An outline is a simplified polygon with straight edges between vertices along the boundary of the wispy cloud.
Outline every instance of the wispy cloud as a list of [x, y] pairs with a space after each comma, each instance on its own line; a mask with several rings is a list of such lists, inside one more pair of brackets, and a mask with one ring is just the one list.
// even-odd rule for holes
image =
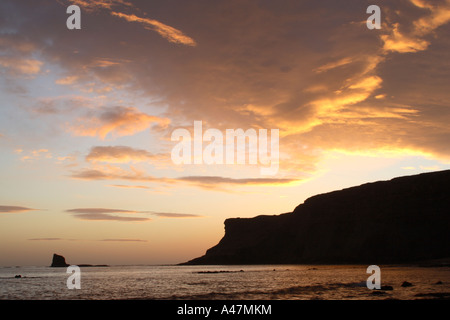
[[120, 136], [132, 135], [148, 128], [152, 123], [156, 123], [159, 127], [165, 127], [170, 123], [169, 119], [150, 115], [140, 112], [137, 108], [131, 107], [115, 106], [117, 107], [102, 107], [94, 111], [92, 111], [85, 116], [78, 119], [77, 123], [70, 128], [70, 131], [79, 136], [97, 136], [103, 139], [109, 134]]
[[140, 213], [139, 211], [125, 210], [118, 209], [96, 208], [76, 208], [72, 209], [66, 210], [66, 212], [73, 214], [74, 217], [81, 220], [102, 221], [111, 221], [134, 222], [144, 222], [152, 220], [148, 217], [130, 216], [130, 214], [136, 214]]
[[121, 163], [136, 162], [147, 161], [158, 157], [158, 155], [155, 155], [145, 150], [139, 149], [135, 149], [130, 147], [124, 146], [98, 146], [91, 148], [89, 153], [86, 157], [86, 161], [93, 162]]
[[12, 206], [0, 205], [0, 213], [14, 213], [30, 211], [39, 210], [26, 207], [18, 206]]
[[16, 35], [18, 34], [12, 34], [4, 33], [0, 38], [0, 50], [10, 53], [30, 54], [36, 49], [36, 45], [29, 39], [22, 37]]
[[148, 240], [136, 239], [119, 238], [117, 239], [105, 239], [99, 240], [97, 241], [112, 242], [148, 242]]
[[24, 161], [30, 161], [40, 159], [43, 157], [47, 159], [51, 159], [52, 158], [52, 154], [50, 153], [48, 149], [44, 149], [32, 150], [24, 154], [23, 150], [19, 149], [17, 149], [15, 153], [22, 154], [21, 160]]
[[76, 239], [58, 238], [32, 238], [26, 240], [31, 241], [93, 241], [112, 242], [148, 242], [147, 240], [139, 239], [120, 238], [114, 239], [102, 239], [96, 240], [80, 239]]
[[133, 4], [130, 2], [122, 0], [70, 0], [71, 3], [79, 6], [88, 11], [91, 11], [101, 9], [112, 9], [112, 7], [118, 6], [133, 7]]
[[97, 208], [78, 208], [74, 209], [69, 209], [65, 211], [70, 213], [85, 214], [93, 214], [112, 213], [123, 213], [132, 214], [137, 213], [140, 211], [125, 210], [117, 209]]
[[302, 181], [302, 178], [234, 178], [218, 176], [184, 176], [175, 178], [161, 177], [157, 177], [149, 175], [145, 172], [132, 167], [130, 171], [114, 166], [109, 165], [95, 168], [85, 168], [72, 173], [71, 177], [73, 178], [85, 180], [116, 180], [135, 181], [161, 183], [172, 184], [183, 183], [211, 190], [215, 189], [225, 191], [222, 187], [242, 186], [285, 185]]
[[436, 165], [432, 166], [420, 166], [420, 169], [428, 171], [437, 171], [443, 169], [440, 166]]
[[33, 239], [28, 239], [26, 240], [33, 241], [60, 241], [65, 240], [67, 239], [59, 238], [31, 238]]
[[200, 187], [206, 188], [210, 188], [219, 185], [231, 185], [229, 186], [238, 185], [280, 185], [287, 184], [300, 181], [298, 179], [282, 178], [233, 178], [217, 176], [187, 176], [178, 178], [175, 180], [186, 182], [194, 185]]
[[75, 214], [74, 217], [81, 220], [103, 221], [112, 221], [133, 222], [144, 222], [152, 220], [150, 218], [140, 217], [130, 217], [126, 216], [114, 215], [106, 213], [84, 213], [82, 214]]
[[57, 84], [62, 85], [69, 85], [73, 84], [77, 81], [78, 77], [76, 76], [67, 76], [67, 77], [58, 79], [54, 82]]
[[150, 221], [151, 219], [147, 217], [136, 216], [136, 214], [152, 215], [154, 216], [166, 218], [192, 218], [203, 217], [195, 214], [181, 213], [172, 213], [152, 211], [144, 211], [124, 210], [120, 209], [100, 208], [76, 208], [72, 209], [66, 210], [66, 212], [73, 214], [75, 218], [83, 220], [106, 221], [114, 221], [135, 222], [139, 222]]
[[72, 178], [80, 179], [85, 180], [122, 180], [131, 181], [152, 182], [156, 182], [173, 183], [172, 179], [154, 177], [149, 175], [144, 172], [133, 167], [131, 167], [131, 172], [118, 167], [110, 165], [104, 166], [97, 166], [94, 168], [87, 168], [75, 171], [71, 175]]
[[194, 214], [178, 213], [173, 213], [159, 212], [155, 212], [151, 211], [150, 213], [159, 217], [168, 218], [195, 218], [202, 217], [204, 216]]
[[150, 189], [150, 187], [137, 185], [109, 185], [109, 186], [118, 188], [131, 189]]
[[40, 72], [43, 62], [35, 59], [32, 59], [0, 56], [0, 66], [6, 68], [10, 73], [15, 74], [31, 75], [35, 75]]
[[196, 42], [191, 38], [185, 35], [179, 30], [153, 19], [139, 17], [133, 14], [126, 14], [119, 12], [111, 12], [112, 15], [117, 17], [122, 18], [130, 22], [136, 22], [140, 23], [144, 25], [148, 28], [155, 31], [170, 42], [182, 44], [190, 46], [195, 46]]
[[337, 60], [339, 61], [334, 61], [326, 63], [326, 64], [319, 67], [314, 70], [318, 73], [319, 73], [334, 69], [336, 68], [350, 64], [352, 62], [352, 58], [348, 57], [344, 57], [344, 58]]
[[122, 12], [114, 11], [114, 8], [124, 7], [133, 9], [135, 7], [131, 2], [119, 0], [95, 0], [91, 1], [79, 0], [72, 0], [71, 2], [80, 6], [87, 10], [88, 12], [100, 10], [109, 10], [111, 15], [117, 17], [124, 19], [129, 22], [136, 22], [142, 24], [145, 28], [156, 32], [171, 43], [183, 44], [190, 46], [195, 46], [196, 42], [190, 37], [186, 35], [181, 31], [154, 19], [138, 17], [134, 14], [127, 14]]

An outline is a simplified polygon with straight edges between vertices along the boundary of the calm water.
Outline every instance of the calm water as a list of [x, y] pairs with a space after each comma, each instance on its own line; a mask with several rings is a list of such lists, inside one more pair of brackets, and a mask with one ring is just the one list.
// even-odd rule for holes
[[[236, 299], [240, 300], [249, 299], [396, 299], [450, 298], [450, 267], [430, 268], [381, 266], [381, 285], [391, 285], [394, 290], [373, 292], [366, 287], [367, 274], [366, 270], [367, 266], [321, 266], [275, 265], [253, 266], [243, 265], [241, 266], [115, 266], [100, 268], [89, 267], [81, 268], [81, 289], [67, 290], [66, 281], [70, 275], [66, 273], [66, 268], [34, 267], [0, 267], [0, 299]], [[400, 287], [404, 280], [413, 283], [412, 287]], [[20, 273], [23, 278], [13, 278]], [[443, 284], [436, 284], [439, 280]]]

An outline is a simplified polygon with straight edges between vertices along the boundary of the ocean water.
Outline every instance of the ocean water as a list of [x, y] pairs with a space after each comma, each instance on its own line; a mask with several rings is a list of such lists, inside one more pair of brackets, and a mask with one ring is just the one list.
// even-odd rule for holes
[[[450, 267], [427, 267], [381, 266], [381, 286], [392, 286], [393, 290], [371, 290], [366, 287], [366, 280], [371, 275], [366, 273], [367, 266], [261, 265], [235, 265], [233, 266], [132, 266], [86, 267], [81, 268], [81, 289], [68, 289], [66, 268], [34, 267], [0, 267], [0, 299], [5, 300], [25, 299], [29, 300], [58, 299], [70, 300], [75, 299], [89, 300], [94, 299], [161, 299], [244, 300], [248, 299], [265, 300], [320, 300], [368, 300], [398, 299], [402, 300], [443, 298], [450, 299]], [[401, 287], [404, 281], [412, 283], [410, 287]], [[21, 274], [21, 278], [14, 277]]]

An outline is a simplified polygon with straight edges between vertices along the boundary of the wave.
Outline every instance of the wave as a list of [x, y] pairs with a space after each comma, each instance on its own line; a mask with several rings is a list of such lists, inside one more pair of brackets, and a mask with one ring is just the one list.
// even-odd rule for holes
[[208, 293], [189, 295], [172, 295], [163, 299], [178, 300], [208, 300], [212, 299], [225, 300], [231, 300], [254, 299], [263, 300], [284, 299], [292, 297], [302, 298], [307, 298], [315, 295], [315, 299], [319, 299], [317, 296], [325, 293], [331, 291], [348, 288], [366, 288], [366, 282], [353, 282], [351, 283], [335, 283], [299, 286], [292, 286], [281, 288], [262, 290], [246, 290], [230, 292], [217, 292], [213, 291]]

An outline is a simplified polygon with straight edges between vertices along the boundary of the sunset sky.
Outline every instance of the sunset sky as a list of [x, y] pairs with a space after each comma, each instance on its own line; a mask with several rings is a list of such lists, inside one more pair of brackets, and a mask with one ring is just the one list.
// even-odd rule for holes
[[[0, 265], [49, 265], [53, 253], [63, 254], [70, 263], [117, 264], [152, 264], [179, 263], [201, 255], [224, 235], [223, 221], [228, 218], [290, 212], [307, 198], [316, 194], [379, 180], [450, 168], [450, 0], [341, 1], [199, 0], [132, 1], [120, 0], [31, 0], [19, 1], [1, 0], [0, 7]], [[178, 128], [193, 130], [194, 121], [202, 121], [204, 129], [279, 129], [279, 169], [276, 175], [262, 176], [259, 165], [213, 165], [199, 164], [177, 165], [172, 162], [171, 151], [177, 142], [171, 141], [171, 133]], [[72, 4], [81, 7], [81, 30], [68, 30], [66, 8]], [[381, 7], [381, 29], [368, 30], [366, 9], [371, 3]]]

